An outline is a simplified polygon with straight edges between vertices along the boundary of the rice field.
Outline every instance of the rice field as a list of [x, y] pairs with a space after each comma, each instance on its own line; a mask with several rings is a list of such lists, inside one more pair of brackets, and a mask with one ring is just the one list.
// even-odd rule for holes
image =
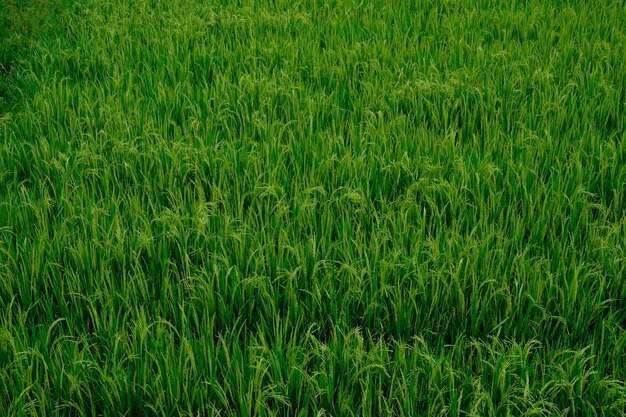
[[626, 2], [607, 0], [401, 0], [2, 0], [0, 7], [0, 416], [454, 416], [626, 416]]

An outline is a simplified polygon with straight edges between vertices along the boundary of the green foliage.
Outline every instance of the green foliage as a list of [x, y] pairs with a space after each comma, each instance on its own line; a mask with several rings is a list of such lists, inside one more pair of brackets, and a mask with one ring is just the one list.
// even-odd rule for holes
[[3, 0], [0, 4], [0, 116], [10, 110], [14, 101], [17, 101], [25, 86], [20, 82], [19, 65], [20, 60], [27, 59], [29, 52], [36, 50], [37, 43], [58, 33], [64, 24], [65, 10], [71, 0]]
[[[406, 1], [90, 0], [57, 5], [44, 35], [29, 38], [30, 50], [11, 71], [18, 107], [0, 119], [0, 415], [255, 416], [626, 416], [626, 7], [623, 2], [450, 0]], [[22, 17], [6, 2], [0, 20], [15, 22]], [[5, 31], [1, 38], [4, 61], [13, 47]]]

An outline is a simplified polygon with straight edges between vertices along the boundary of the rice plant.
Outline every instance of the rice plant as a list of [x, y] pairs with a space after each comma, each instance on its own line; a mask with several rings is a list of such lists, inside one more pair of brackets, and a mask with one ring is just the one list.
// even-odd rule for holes
[[44, 2], [3, 0], [0, 11], [0, 416], [626, 416], [626, 5], [623, 1], [369, 0], [61, 0]]

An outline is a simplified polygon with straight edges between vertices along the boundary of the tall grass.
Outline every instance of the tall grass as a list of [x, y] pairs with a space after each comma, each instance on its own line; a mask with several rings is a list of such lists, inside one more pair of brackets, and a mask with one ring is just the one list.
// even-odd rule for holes
[[255, 416], [625, 416], [626, 407], [626, 7], [623, 2], [450, 0], [408, 1], [298, 1], [88, 0], [64, 4], [60, 38], [42, 37], [10, 73], [15, 105], [0, 120], [0, 415]]

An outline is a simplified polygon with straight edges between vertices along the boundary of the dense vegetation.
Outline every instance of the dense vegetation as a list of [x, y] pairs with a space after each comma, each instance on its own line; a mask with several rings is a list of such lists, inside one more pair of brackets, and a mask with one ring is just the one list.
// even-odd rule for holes
[[0, 116], [0, 415], [255, 416], [626, 416], [626, 8], [624, 1], [462, 0], [392, 1], [114, 0], [50, 1], [48, 7], [8, 0], [0, 8], [2, 74]]

